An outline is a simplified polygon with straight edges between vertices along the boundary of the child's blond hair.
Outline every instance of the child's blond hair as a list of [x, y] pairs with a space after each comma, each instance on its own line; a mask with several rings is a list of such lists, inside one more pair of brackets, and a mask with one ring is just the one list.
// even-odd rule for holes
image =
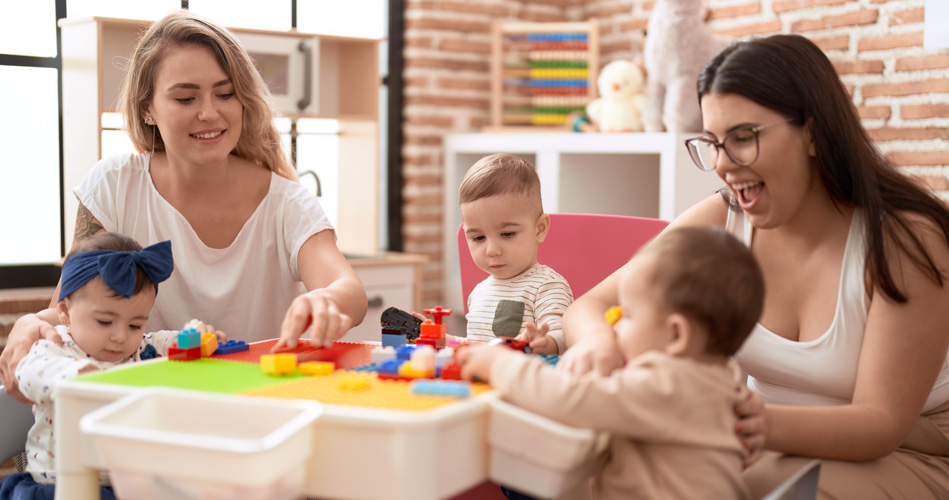
[[459, 188], [459, 204], [471, 202], [487, 197], [504, 194], [522, 194], [527, 196], [532, 206], [536, 206], [537, 215], [543, 213], [539, 178], [532, 164], [526, 160], [510, 154], [495, 154], [479, 159], [467, 172]]

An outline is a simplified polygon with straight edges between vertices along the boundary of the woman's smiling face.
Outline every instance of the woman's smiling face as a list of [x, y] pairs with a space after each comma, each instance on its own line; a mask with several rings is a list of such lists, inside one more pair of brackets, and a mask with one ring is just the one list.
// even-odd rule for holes
[[234, 85], [217, 60], [210, 48], [195, 44], [168, 47], [156, 73], [153, 98], [145, 111], [145, 117], [153, 117], [164, 141], [167, 154], [190, 163], [198, 164], [226, 159], [236, 146], [241, 134], [243, 107], [235, 92]]
[[738, 129], [769, 125], [758, 133], [758, 158], [748, 166], [741, 166], [732, 161], [722, 150], [718, 152], [714, 170], [726, 183], [753, 225], [758, 228], [772, 228], [792, 220], [812, 196], [827, 196], [812, 162], [814, 151], [807, 127], [798, 126], [790, 122], [779, 123], [788, 118], [773, 110], [760, 105], [740, 95], [712, 93], [703, 97], [701, 103], [705, 135], [717, 141], [722, 141], [728, 133]]

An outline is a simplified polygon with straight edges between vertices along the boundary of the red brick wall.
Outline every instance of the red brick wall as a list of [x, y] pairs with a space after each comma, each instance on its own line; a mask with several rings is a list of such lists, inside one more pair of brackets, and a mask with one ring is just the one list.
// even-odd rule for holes
[[[490, 30], [492, 20], [569, 21], [600, 19], [602, 62], [639, 56], [653, 0], [409, 0], [406, 11], [404, 161], [404, 229], [405, 251], [430, 255], [424, 274], [423, 303], [434, 304], [441, 299], [443, 137], [448, 133], [477, 131], [488, 122]], [[709, 24], [718, 33], [738, 37], [776, 33], [798, 33], [813, 39], [833, 61], [851, 93], [868, 130], [890, 160], [920, 178], [939, 196], [949, 201], [949, 50], [923, 50], [924, 0], [710, 0]]]

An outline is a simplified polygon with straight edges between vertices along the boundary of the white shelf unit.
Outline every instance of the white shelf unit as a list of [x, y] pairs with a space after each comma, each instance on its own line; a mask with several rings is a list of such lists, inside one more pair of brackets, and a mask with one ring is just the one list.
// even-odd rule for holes
[[[525, 158], [534, 164], [540, 178], [544, 210], [549, 213], [591, 213], [648, 217], [670, 220], [723, 186], [721, 180], [712, 172], [703, 172], [694, 165], [684, 145], [684, 140], [699, 133], [572, 134], [568, 133], [504, 133], [482, 134], [449, 134], [445, 142], [443, 273], [443, 306], [464, 310], [464, 299], [461, 294], [456, 235], [461, 219], [457, 196], [458, 188], [467, 169], [481, 157], [496, 153], [509, 153]], [[464, 315], [455, 313], [455, 320]]]
[[[338, 245], [346, 253], [372, 255], [380, 252], [379, 162], [380, 152], [379, 111], [379, 39], [369, 39], [234, 28], [234, 33], [255, 59], [273, 94], [273, 101], [279, 115], [294, 120], [305, 118], [331, 119], [338, 122], [337, 143], [335, 158], [335, 192], [320, 199], [322, 204], [333, 204], [337, 218]], [[63, 122], [66, 248], [70, 249], [78, 203], [71, 193], [103, 154], [103, 143], [128, 142], [115, 109], [126, 66], [139, 36], [150, 25], [150, 21], [96, 17], [59, 20], [62, 30]], [[306, 94], [304, 81], [310, 82], [310, 102], [302, 109], [297, 105]], [[312, 165], [297, 165], [300, 170], [315, 170]], [[309, 65], [305, 56], [306, 51], [312, 54]]]

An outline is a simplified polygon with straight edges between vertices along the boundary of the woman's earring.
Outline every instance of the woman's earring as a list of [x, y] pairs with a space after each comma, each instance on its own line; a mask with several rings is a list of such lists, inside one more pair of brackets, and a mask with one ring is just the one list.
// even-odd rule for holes
[[155, 138], [156, 132], [157, 134], [156, 128], [154, 125], [154, 118], [150, 116], [146, 118], [145, 118], [144, 122], [147, 124], [152, 126], [152, 154], [154, 154], [155, 146]]

